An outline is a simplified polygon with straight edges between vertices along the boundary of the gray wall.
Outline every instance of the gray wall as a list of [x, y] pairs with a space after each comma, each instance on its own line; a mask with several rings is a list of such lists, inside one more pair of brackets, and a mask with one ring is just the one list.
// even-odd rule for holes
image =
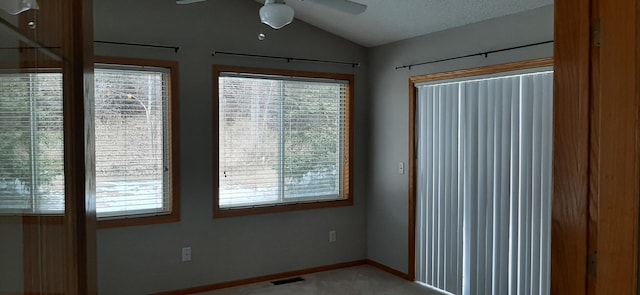
[[[14, 33], [3, 25], [0, 25], [0, 48], [14, 48], [19, 47], [19, 41]], [[4, 64], [15, 64], [19, 62], [20, 54], [19, 50], [11, 50], [5, 49], [0, 52], [0, 66]], [[10, 15], [1, 10], [0, 11], [0, 18], [17, 27], [18, 17], [13, 15]]]
[[3, 216], [0, 222], [0, 294], [21, 294], [23, 291], [23, 245], [22, 222], [22, 217], [13, 217]]
[[[348, 66], [266, 60], [262, 59], [212, 56], [211, 51], [232, 51], [248, 53], [362, 62], [366, 60], [366, 49], [298, 21], [277, 32], [259, 23], [258, 11], [261, 5], [252, 0], [215, 0], [184, 6], [176, 5], [173, 0], [95, 0], [95, 40], [177, 45], [182, 48], [178, 51], [96, 44], [95, 52], [100, 55], [175, 60], [179, 61], [180, 126], [182, 219], [177, 223], [98, 230], [98, 294], [139, 294], [185, 288], [362, 259], [366, 259], [366, 197], [368, 125], [366, 66], [354, 69]], [[292, 69], [310, 71], [353, 73], [356, 79], [355, 126], [355, 206], [219, 219], [212, 219], [213, 197], [212, 179], [217, 176], [213, 170], [212, 121], [212, 70], [213, 64]], [[184, 263], [180, 262], [180, 251], [183, 246], [191, 246], [193, 261]], [[328, 230], [337, 229], [337, 243], [328, 244]], [[268, 36], [261, 42], [256, 37], [261, 31]]]
[[398, 174], [398, 162], [408, 162], [408, 117], [409, 77], [428, 74], [552, 56], [554, 48], [551, 44], [506, 52], [492, 54], [487, 57], [475, 57], [416, 67], [411, 70], [395, 70], [396, 66], [446, 58], [511, 47], [553, 39], [553, 5], [542, 8], [435, 33], [370, 49], [369, 54], [370, 92], [370, 134], [368, 194], [367, 199], [367, 234], [368, 258], [403, 272], [408, 272], [408, 174]]
[[[23, 247], [22, 218], [18, 217], [0, 216], [0, 294], [19, 294], [23, 292]], [[17, 47], [19, 44], [17, 37], [2, 25], [0, 25], [0, 47]], [[0, 68], [3, 64], [10, 65], [16, 65], [19, 61], [19, 50], [0, 50]], [[0, 10], [0, 17], [14, 25], [17, 25], [17, 17], [8, 14]]]

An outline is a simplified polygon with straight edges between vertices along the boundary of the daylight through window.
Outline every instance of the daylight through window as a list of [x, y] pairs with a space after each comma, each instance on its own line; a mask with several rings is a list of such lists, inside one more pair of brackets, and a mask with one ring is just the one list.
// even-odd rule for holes
[[416, 112], [417, 164], [416, 218], [417, 224], [417, 280], [430, 286], [458, 295], [481, 294], [548, 294], [550, 274], [553, 102], [553, 71], [542, 69], [530, 69], [525, 73], [497, 73], [491, 77], [475, 77], [454, 81], [437, 81], [417, 86]]
[[21, 73], [0, 72], [0, 152], [0, 209], [0, 213], [17, 214], [58, 214], [64, 212], [64, 175], [63, 152], [63, 130], [62, 73]]
[[[171, 93], [171, 69], [175, 67], [175, 63], [167, 63], [167, 67], [102, 63], [95, 66], [95, 118], [96, 190], [96, 211], [99, 219], [110, 219], [135, 216], [172, 215], [177, 192], [173, 189], [177, 171], [172, 165], [177, 160], [171, 142], [175, 136], [171, 119], [174, 115]], [[60, 214], [64, 212], [64, 186], [62, 90], [62, 75], [58, 73], [0, 73], [0, 147], [3, 152], [0, 156], [0, 213], [13, 214]]]
[[218, 76], [219, 117], [218, 126], [219, 153], [218, 158], [218, 208], [232, 208], [348, 199], [349, 183], [349, 131], [350, 81], [348, 75], [344, 79], [321, 77], [297, 77], [245, 72], [222, 72]]
[[170, 184], [168, 117], [169, 89], [169, 70], [165, 68], [96, 64], [95, 77], [96, 185], [96, 196], [98, 217], [160, 213], [166, 213], [171, 211]]

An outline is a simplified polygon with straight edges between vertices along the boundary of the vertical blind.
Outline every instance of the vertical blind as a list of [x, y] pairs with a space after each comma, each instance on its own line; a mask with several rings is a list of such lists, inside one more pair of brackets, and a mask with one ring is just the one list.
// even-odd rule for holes
[[552, 135], [553, 75], [550, 71], [520, 75], [418, 86], [417, 117], [417, 216], [418, 280], [432, 287], [456, 294], [549, 294], [550, 250]]
[[114, 217], [126, 215], [169, 213], [170, 208], [168, 155], [169, 151], [168, 134], [169, 69], [148, 67], [113, 66], [96, 64], [95, 73], [95, 94], [96, 204], [98, 217]]
[[63, 119], [62, 74], [58, 73], [12, 73], [0, 72], [0, 213], [37, 214], [61, 213], [64, 209], [64, 172], [63, 149]]
[[218, 127], [219, 149], [219, 191], [218, 202], [220, 207], [242, 207], [269, 204], [302, 202], [340, 199], [344, 197], [345, 133], [348, 87], [347, 81], [223, 72], [219, 77], [219, 123]]

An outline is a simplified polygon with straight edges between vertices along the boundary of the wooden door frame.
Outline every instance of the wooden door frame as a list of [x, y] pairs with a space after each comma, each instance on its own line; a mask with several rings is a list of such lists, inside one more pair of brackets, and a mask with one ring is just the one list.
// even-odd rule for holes
[[638, 88], [640, 77], [638, 62], [640, 54], [638, 24], [640, 5], [634, 0], [609, 1], [605, 0], [568, 0], [555, 3], [555, 16], [554, 169], [554, 201], [553, 205], [551, 294], [637, 294], [638, 233], [640, 165], [638, 143], [639, 95]]
[[[640, 45], [640, 1], [632, 0], [566, 0], [555, 2], [554, 95], [554, 142], [551, 283], [551, 294], [638, 294], [637, 282], [640, 179], [640, 131]], [[415, 167], [409, 166], [409, 279], [415, 280]], [[409, 113], [409, 156], [414, 156], [415, 114]], [[416, 102], [413, 87], [410, 91], [410, 106]]]
[[592, 0], [591, 22], [592, 26], [591, 59], [591, 120], [588, 242], [589, 256], [593, 262], [588, 271], [588, 294], [637, 294], [638, 235], [640, 182], [640, 166], [638, 140], [640, 103], [639, 32], [639, 24], [640, 5], [637, 0]]
[[551, 294], [586, 294], [588, 219], [589, 158], [590, 68], [590, 37], [591, 9], [589, 1], [577, 0], [555, 2], [554, 93], [554, 146], [552, 223]]
[[[27, 11], [20, 14], [18, 27], [24, 37], [35, 42], [56, 49], [59, 59], [53, 60], [29, 49], [24, 52], [39, 55], [34, 61], [21, 62], [21, 67], [53, 67], [61, 70], [63, 79], [64, 187], [65, 191], [65, 214], [60, 216], [27, 216], [23, 217], [24, 293], [29, 294], [51, 294], [88, 295], [97, 294], [95, 182], [94, 134], [93, 117], [94, 109], [93, 86], [94, 82], [93, 69], [93, 9], [92, 0], [50, 0], [40, 2], [40, 9]], [[35, 19], [37, 23], [36, 29], [31, 29], [27, 23]]]
[[66, 237], [67, 295], [92, 295], [97, 294], [96, 208], [95, 191], [95, 131], [93, 119], [94, 115], [93, 12], [93, 0], [67, 0], [70, 4], [69, 12], [70, 18], [65, 21], [67, 30], [63, 34], [63, 43], [65, 62], [63, 68], [64, 80], [63, 87], [66, 92], [64, 96], [65, 180], [65, 217]]

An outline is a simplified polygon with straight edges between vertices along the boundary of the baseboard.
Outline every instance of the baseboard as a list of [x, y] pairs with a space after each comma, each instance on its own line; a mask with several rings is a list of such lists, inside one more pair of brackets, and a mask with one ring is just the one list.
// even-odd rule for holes
[[[319, 272], [355, 266], [367, 264], [375, 265], [370, 263], [369, 260], [358, 260], [356, 261], [348, 262], [316, 267], [293, 271], [257, 277], [233, 281], [225, 282], [202, 286], [194, 287], [185, 289], [155, 293], [151, 295], [185, 295], [210, 291], [232, 287], [249, 284], [267, 281], [277, 280]], [[389, 270], [396, 271], [388, 267], [387, 267]], [[380, 264], [377, 264], [383, 267], [386, 267]]]
[[412, 281], [412, 280], [409, 275], [385, 265], [369, 259], [367, 259], [366, 262], [367, 264], [377, 268], [384, 271], [401, 278], [407, 280]]

